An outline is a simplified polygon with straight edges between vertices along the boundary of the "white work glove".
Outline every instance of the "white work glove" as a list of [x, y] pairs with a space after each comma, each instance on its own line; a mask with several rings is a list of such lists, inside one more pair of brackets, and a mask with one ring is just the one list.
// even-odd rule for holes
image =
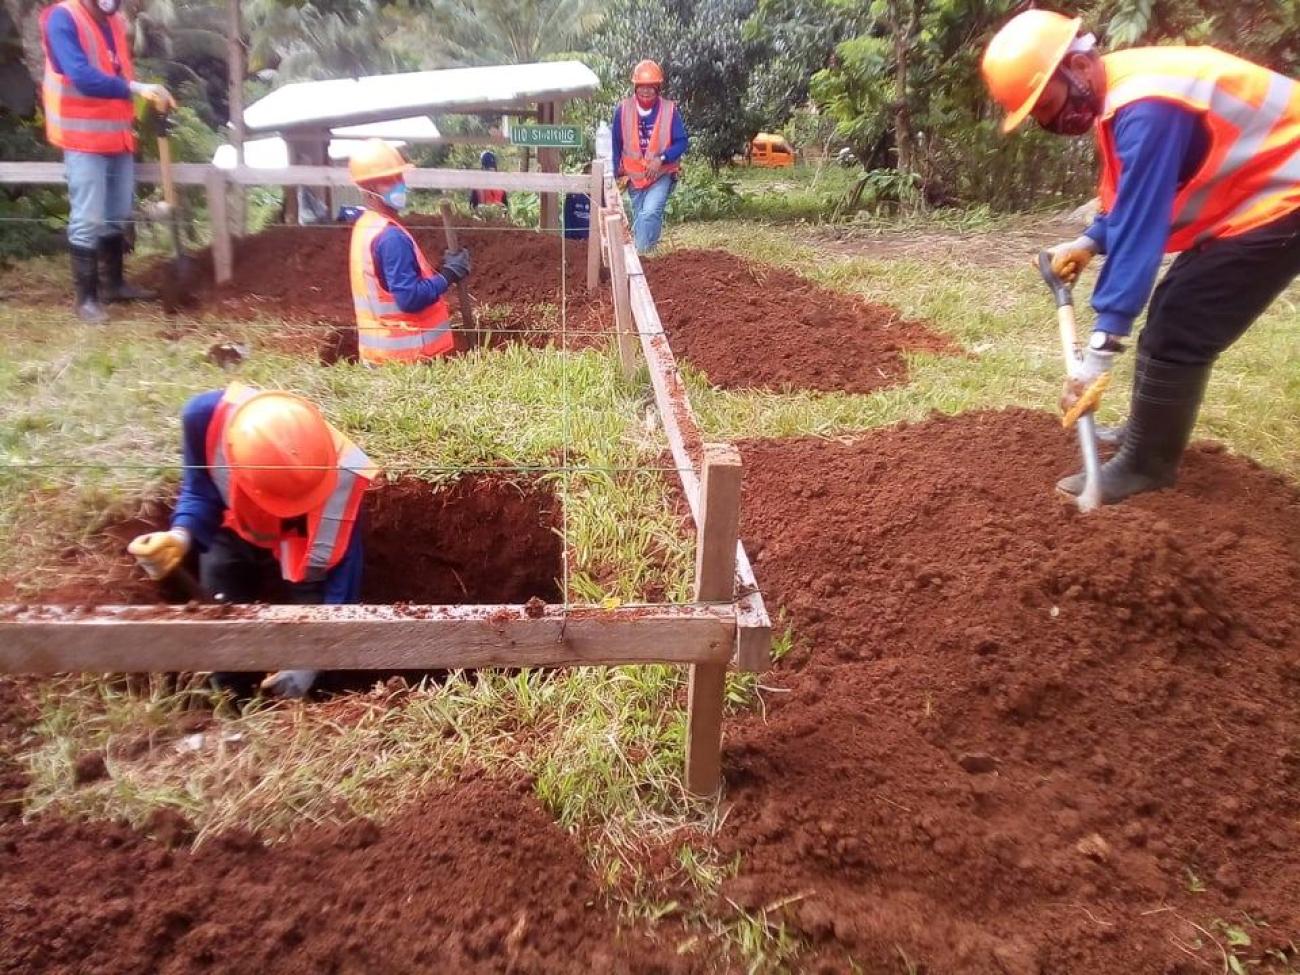
[[147, 533], [136, 537], [128, 546], [128, 553], [133, 556], [152, 580], [157, 581], [169, 575], [182, 563], [190, 548], [191, 538], [187, 529], [175, 528], [168, 531]]
[[162, 85], [132, 81], [129, 86], [132, 93], [140, 96], [150, 102], [156, 111], [163, 113], [173, 110], [177, 107], [177, 103], [169, 91]]
[[1094, 331], [1090, 338], [1089, 346], [1082, 358], [1075, 362], [1071, 376], [1066, 380], [1060, 402], [1060, 407], [1064, 415], [1064, 423], [1067, 427], [1073, 425], [1079, 415], [1096, 409], [1108, 382], [1101, 381], [1108, 376], [1114, 365], [1116, 358], [1124, 349], [1122, 342], [1114, 336], [1102, 331]]
[[270, 675], [261, 682], [260, 688], [262, 692], [268, 695], [288, 699], [299, 699], [307, 697], [320, 671], [312, 670], [282, 670]]
[[1073, 284], [1090, 261], [1099, 251], [1099, 246], [1096, 241], [1086, 235], [1081, 235], [1073, 240], [1058, 244], [1048, 249], [1053, 273], [1067, 284]]

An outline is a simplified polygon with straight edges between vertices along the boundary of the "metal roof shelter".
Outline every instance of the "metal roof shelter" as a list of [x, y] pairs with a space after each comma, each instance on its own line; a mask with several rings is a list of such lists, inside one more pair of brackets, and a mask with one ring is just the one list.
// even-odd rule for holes
[[[451, 69], [295, 83], [279, 88], [247, 107], [242, 115], [246, 132], [262, 136], [280, 135], [288, 144], [290, 165], [326, 165], [330, 138], [363, 138], [372, 136], [433, 144], [499, 145], [507, 141], [500, 131], [484, 135], [445, 136], [438, 132], [435, 119], [448, 115], [522, 116], [543, 123], [559, 123], [566, 101], [589, 98], [599, 89], [599, 80], [593, 71], [579, 60]], [[558, 203], [553, 193], [542, 195], [542, 227], [557, 227]], [[539, 149], [536, 156], [542, 172], [559, 172], [559, 150]], [[423, 122], [433, 130], [411, 137], [406, 127]]]

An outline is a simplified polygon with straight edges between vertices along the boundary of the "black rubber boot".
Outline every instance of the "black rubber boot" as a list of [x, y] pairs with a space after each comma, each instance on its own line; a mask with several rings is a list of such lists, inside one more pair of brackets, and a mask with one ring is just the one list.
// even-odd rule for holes
[[109, 315], [99, 303], [98, 249], [73, 246], [70, 249], [72, 270], [75, 289], [75, 309], [79, 318], [89, 324], [105, 324], [109, 319]]
[[100, 256], [103, 275], [101, 291], [102, 300], [106, 303], [137, 301], [151, 301], [157, 298], [156, 293], [135, 287], [124, 280], [125, 237], [119, 233], [101, 238], [100, 243]]
[[[1138, 493], [1169, 487], [1175, 482], [1178, 467], [1191, 435], [1213, 365], [1178, 365], [1143, 356], [1139, 363], [1125, 439], [1118, 453], [1101, 467], [1101, 491], [1103, 504], [1115, 503]], [[1081, 472], [1058, 482], [1057, 491], [1076, 497], [1083, 489], [1085, 477]]]
[[1096, 426], [1096, 438], [1099, 444], [1106, 446], [1117, 447], [1122, 446], [1126, 439], [1129, 425], [1127, 420], [1116, 425], [1108, 426]]

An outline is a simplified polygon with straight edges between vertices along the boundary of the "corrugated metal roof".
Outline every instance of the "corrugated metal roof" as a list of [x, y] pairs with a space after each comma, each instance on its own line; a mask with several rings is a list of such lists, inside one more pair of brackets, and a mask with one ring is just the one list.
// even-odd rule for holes
[[327, 126], [333, 129], [410, 115], [468, 112], [502, 112], [538, 101], [589, 96], [599, 88], [598, 78], [587, 66], [576, 60], [544, 63], [440, 70], [288, 84], [245, 108], [244, 125], [251, 131], [282, 131], [293, 128]]

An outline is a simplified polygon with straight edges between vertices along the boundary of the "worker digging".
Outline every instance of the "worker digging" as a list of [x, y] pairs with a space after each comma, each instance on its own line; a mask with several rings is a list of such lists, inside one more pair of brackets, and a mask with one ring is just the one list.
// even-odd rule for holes
[[42, 90], [47, 142], [62, 149], [67, 176], [69, 206], [68, 235], [77, 317], [89, 324], [102, 324], [110, 318], [102, 304], [152, 299], [156, 296], [124, 281], [124, 260], [134, 201], [134, 94], [146, 99], [160, 114], [175, 108], [176, 102], [164, 86], [137, 81], [120, 0], [63, 0], [41, 12], [40, 23], [46, 73]]
[[[1109, 371], [1150, 295], [1146, 325], [1140, 333], [1129, 421], [1114, 437], [1121, 449], [1100, 470], [1101, 500], [1107, 504], [1173, 484], [1216, 359], [1235, 342], [1300, 273], [1300, 83], [1211, 47], [1136, 48], [1102, 55], [1081, 20], [1041, 9], [1019, 13], [993, 38], [983, 57], [983, 73], [994, 98], [1006, 111], [1003, 130], [1009, 133], [1031, 115], [1045, 131], [1070, 138], [1094, 131], [1102, 166], [1099, 193], [1103, 211], [1083, 235], [1050, 249], [1052, 271], [1068, 283], [1100, 252], [1108, 256], [1091, 300], [1098, 317], [1085, 357], [1067, 380], [1061, 406], [1068, 411], [1083, 392]], [[1085, 474], [1060, 480], [1057, 489], [1073, 497], [1085, 489]], [[1151, 295], [1164, 253], [1180, 254]]]
[[[199, 551], [199, 585], [213, 600], [238, 604], [257, 602], [261, 569], [276, 560], [293, 603], [339, 605], [360, 602], [363, 547], [357, 518], [364, 492], [379, 473], [360, 448], [328, 424], [315, 405], [294, 394], [232, 384], [229, 388], [200, 394], [188, 401], [182, 415], [184, 475], [170, 529], [137, 536], [128, 549], [150, 577], [158, 581], [180, 570], [191, 548]], [[272, 695], [295, 698], [307, 695], [316, 678], [315, 670], [285, 670], [264, 679], [260, 689]], [[245, 693], [249, 682], [239, 675], [216, 673], [212, 681], [218, 689]]]

